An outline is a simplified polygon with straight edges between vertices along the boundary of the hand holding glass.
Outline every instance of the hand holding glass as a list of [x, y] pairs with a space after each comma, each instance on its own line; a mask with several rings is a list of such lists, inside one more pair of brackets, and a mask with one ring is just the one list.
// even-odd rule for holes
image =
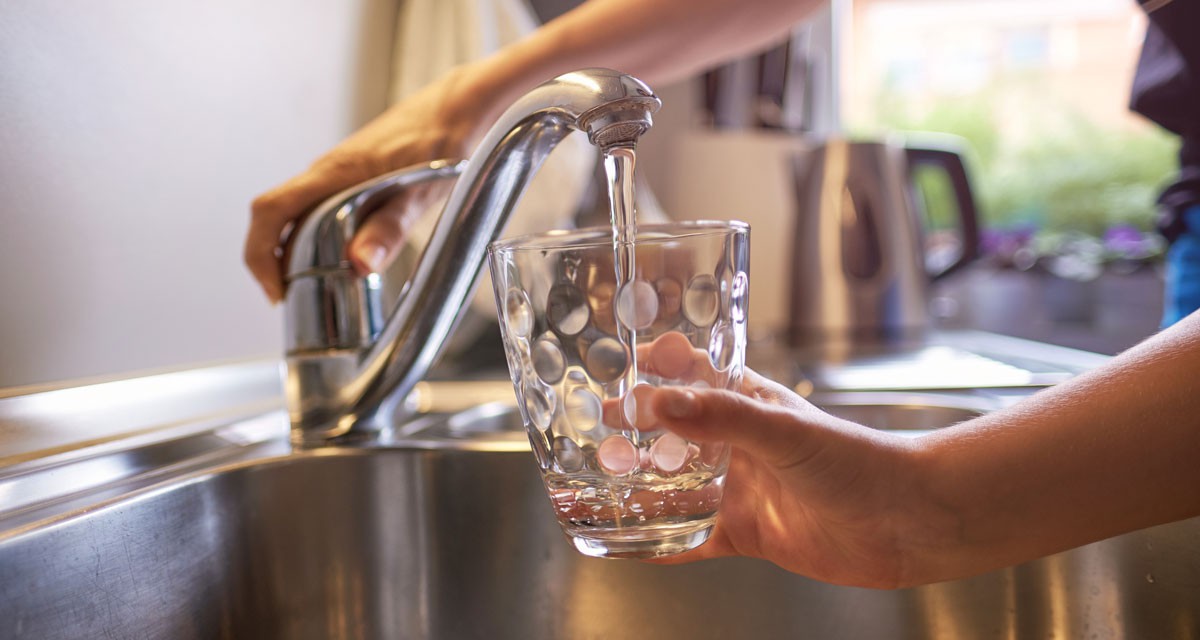
[[643, 226], [632, 246], [631, 277], [617, 275], [618, 251], [609, 228], [550, 232], [493, 243], [488, 254], [507, 357], [520, 411], [557, 518], [578, 550], [591, 556], [645, 558], [679, 553], [700, 545], [708, 538], [718, 512], [729, 456], [728, 445], [694, 444], [660, 428], [648, 404], [653, 388], [672, 385], [737, 389], [744, 366], [748, 296], [748, 227], [742, 223], [688, 222]]

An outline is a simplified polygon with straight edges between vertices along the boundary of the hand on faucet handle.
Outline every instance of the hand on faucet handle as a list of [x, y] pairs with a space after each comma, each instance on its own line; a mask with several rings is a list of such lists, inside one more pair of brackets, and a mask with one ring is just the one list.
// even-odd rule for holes
[[[251, 220], [244, 247], [244, 261], [272, 303], [282, 300], [285, 290], [282, 244], [287, 233], [315, 206], [332, 194], [394, 169], [445, 157], [466, 158], [488, 123], [487, 101], [476, 91], [467, 90], [462, 79], [467, 69], [462, 66], [389, 109], [313, 163], [309, 168], [253, 200]], [[371, 215], [347, 248], [349, 259], [361, 275], [380, 270], [390, 263], [402, 246], [405, 231], [427, 207], [445, 193], [449, 186], [432, 184], [411, 189]]]

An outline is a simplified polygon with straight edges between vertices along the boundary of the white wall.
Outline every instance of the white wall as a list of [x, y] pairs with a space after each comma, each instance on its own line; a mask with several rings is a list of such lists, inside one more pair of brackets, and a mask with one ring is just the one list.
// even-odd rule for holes
[[267, 304], [241, 264], [241, 248], [251, 197], [298, 171], [384, 105], [396, 0], [185, 0], [162, 2], [155, 0], [5, 0], [0, 3], [0, 387], [244, 357], [279, 355], [282, 331], [280, 313]]

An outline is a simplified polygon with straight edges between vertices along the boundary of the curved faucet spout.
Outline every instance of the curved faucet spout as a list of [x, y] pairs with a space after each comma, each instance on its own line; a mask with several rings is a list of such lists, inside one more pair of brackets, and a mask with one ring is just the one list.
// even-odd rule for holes
[[[573, 130], [583, 131], [600, 149], [632, 145], [652, 124], [652, 115], [662, 103], [642, 81], [608, 69], [590, 69], [564, 74], [533, 89], [505, 111], [475, 150], [453, 189], [425, 251], [395, 309], [379, 329], [357, 344], [298, 344], [293, 327], [313, 324], [314, 307], [336, 297], [323, 286], [306, 285], [302, 280], [328, 281], [330, 270], [342, 274], [341, 280], [354, 280], [340, 255], [327, 259], [338, 264], [313, 265], [313, 251], [294, 249], [289, 271], [291, 283], [285, 308], [289, 330], [287, 391], [294, 443], [304, 446], [377, 439], [388, 427], [386, 418], [430, 369], [478, 282], [488, 243], [497, 238], [531, 179], [552, 149]], [[322, 206], [309, 217], [298, 234], [300, 240], [322, 242], [315, 230], [330, 216], [345, 215], [345, 196], [334, 206]], [[334, 315], [369, 315], [368, 305], [340, 305]], [[430, 166], [424, 175], [439, 178], [449, 170]], [[352, 318], [347, 324], [371, 325], [366, 318]], [[325, 228], [342, 228], [326, 221]], [[309, 257], [297, 262], [296, 255]]]

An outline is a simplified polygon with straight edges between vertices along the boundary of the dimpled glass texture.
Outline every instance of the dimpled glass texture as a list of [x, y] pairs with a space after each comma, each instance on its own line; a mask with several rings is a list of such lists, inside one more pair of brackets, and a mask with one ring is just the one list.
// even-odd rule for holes
[[[737, 388], [741, 382], [745, 353], [748, 296], [749, 229], [742, 223], [690, 222], [641, 226], [634, 248], [635, 272], [623, 283], [616, 279], [612, 231], [608, 228], [548, 232], [494, 243], [489, 248], [489, 261], [507, 358], [521, 414], [553, 502], [564, 527], [571, 536], [588, 536], [610, 525], [627, 537], [636, 537], [639, 523], [663, 523], [651, 516], [671, 507], [669, 499], [638, 503], [639, 491], [679, 485], [681, 494], [703, 483], [704, 491], [690, 497], [683, 515], [668, 521], [672, 527], [714, 518], [728, 462], [728, 447], [691, 443], [663, 429], [650, 407], [656, 387]], [[664, 340], [671, 340], [681, 361], [656, 367], [655, 348]], [[580, 500], [600, 495], [589, 511], [612, 517], [580, 515]], [[673, 487], [655, 498], [675, 495]]]

